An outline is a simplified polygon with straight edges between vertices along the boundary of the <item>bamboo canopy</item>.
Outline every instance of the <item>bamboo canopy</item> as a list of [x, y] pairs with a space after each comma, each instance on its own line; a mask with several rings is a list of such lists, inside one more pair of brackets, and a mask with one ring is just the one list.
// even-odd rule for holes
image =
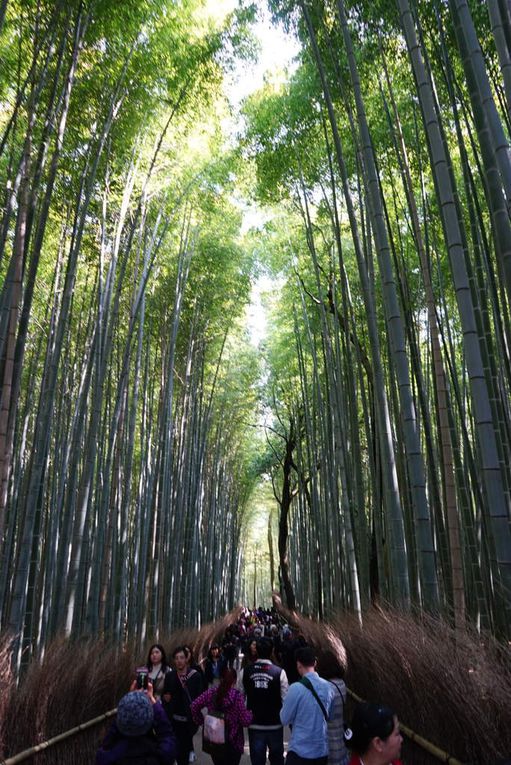
[[[345, 610], [362, 624], [375, 604], [444, 619], [456, 629], [494, 637], [505, 646], [511, 635], [511, 15], [505, 2], [318, 0], [266, 2], [264, 13], [296, 51], [287, 71], [256, 84], [254, 32], [257, 8], [248, 2], [226, 13], [201, 0], [148, 2], [12, 0], [0, 3], [0, 393], [0, 630], [12, 640], [12, 664], [15, 677], [58, 636], [106, 638], [116, 645], [141, 645], [163, 632], [200, 626], [243, 602], [269, 599], [275, 586], [288, 607], [321, 619]], [[243, 70], [253, 88], [245, 99], [232, 97], [229, 78]], [[249, 319], [258, 300], [266, 315], [266, 335], [257, 343]]]

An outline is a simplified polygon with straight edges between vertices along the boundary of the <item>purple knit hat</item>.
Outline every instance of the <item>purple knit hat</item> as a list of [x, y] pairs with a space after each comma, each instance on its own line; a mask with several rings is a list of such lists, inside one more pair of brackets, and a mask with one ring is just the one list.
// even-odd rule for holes
[[124, 696], [119, 702], [117, 710], [117, 727], [121, 734], [130, 737], [140, 736], [146, 734], [152, 727], [154, 715], [152, 705], [145, 693], [138, 691], [132, 691]]

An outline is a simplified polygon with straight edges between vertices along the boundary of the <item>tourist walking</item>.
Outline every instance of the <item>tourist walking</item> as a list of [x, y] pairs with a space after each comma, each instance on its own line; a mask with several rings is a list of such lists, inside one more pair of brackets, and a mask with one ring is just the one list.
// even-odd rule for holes
[[176, 752], [176, 741], [172, 727], [162, 706], [153, 694], [152, 684], [149, 683], [147, 691], [134, 690], [135, 682], [131, 691], [119, 701], [116, 718], [96, 755], [96, 765], [123, 765], [128, 762], [132, 765], [172, 765]]
[[244, 650], [244, 654], [242, 662], [242, 668], [249, 666], [253, 663], [258, 660], [257, 640], [252, 638], [253, 639], [248, 640], [245, 646]]
[[222, 654], [220, 646], [218, 643], [213, 643], [210, 648], [204, 666], [204, 675], [206, 687], [219, 685], [223, 672], [227, 665], [226, 661]]
[[297, 669], [295, 656], [297, 649], [307, 646], [304, 636], [295, 628], [288, 627], [283, 632], [283, 638], [280, 644], [280, 656], [282, 665], [286, 672], [288, 679], [290, 685], [300, 680]]
[[403, 739], [399, 729], [399, 721], [394, 711], [385, 706], [372, 703], [361, 703], [356, 706], [350, 726], [345, 732], [345, 740], [348, 747], [352, 750], [353, 754], [350, 761], [350, 765], [402, 765], [399, 758]]
[[196, 699], [192, 703], [191, 707], [192, 717], [195, 724], [204, 725], [204, 718], [201, 710], [206, 707], [209, 714], [219, 714], [223, 716], [224, 724], [224, 744], [218, 744], [215, 750], [211, 754], [214, 765], [238, 765], [244, 749], [244, 741], [243, 728], [250, 724], [253, 718], [252, 714], [245, 706], [243, 695], [234, 687], [237, 676], [235, 670], [225, 667], [218, 686], [214, 686], [205, 691]]
[[284, 759], [283, 727], [280, 718], [280, 713], [284, 699], [288, 691], [288, 680], [284, 670], [272, 663], [271, 659], [273, 647], [272, 641], [266, 638], [261, 638], [257, 643], [258, 659], [253, 663], [246, 666], [242, 671], [241, 684], [247, 699], [247, 707], [252, 711], [254, 718], [249, 728], [249, 738], [250, 756], [252, 765], [265, 765], [267, 753], [271, 765], [283, 765]]
[[300, 681], [290, 685], [280, 713], [281, 722], [292, 727], [287, 756], [286, 765], [327, 765], [328, 750], [327, 724], [333, 699], [334, 690], [331, 683], [319, 677], [315, 670], [316, 660], [313, 648], [303, 647], [296, 650], [295, 658]]
[[153, 694], [156, 699], [161, 699], [163, 691], [165, 676], [171, 669], [169, 666], [164, 647], [160, 644], [153, 644], [149, 649], [147, 661], [148, 676], [153, 686]]
[[174, 650], [173, 655], [175, 670], [166, 674], [162, 697], [165, 709], [174, 729], [177, 741], [177, 765], [188, 765], [190, 754], [193, 750], [193, 737], [197, 730], [197, 726], [193, 722], [191, 711], [191, 703], [199, 696], [203, 689], [202, 675], [194, 669], [190, 668], [184, 647], [180, 646]]
[[328, 765], [347, 765], [350, 758], [344, 740], [344, 712], [347, 695], [346, 685], [342, 679], [344, 672], [340, 662], [335, 654], [328, 649], [320, 653], [317, 666], [318, 674], [331, 683], [334, 689], [333, 699], [328, 724]]

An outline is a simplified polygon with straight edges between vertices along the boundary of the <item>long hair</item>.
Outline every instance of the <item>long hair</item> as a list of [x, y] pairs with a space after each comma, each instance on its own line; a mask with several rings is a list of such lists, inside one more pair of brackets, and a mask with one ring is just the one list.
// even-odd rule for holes
[[148, 654], [146, 666], [147, 666], [149, 670], [152, 670], [151, 654], [153, 649], [156, 648], [160, 650], [162, 657], [161, 661], [162, 669], [168, 667], [168, 662], [165, 650], [161, 644], [153, 644], [150, 648]]
[[226, 696], [229, 691], [235, 684], [237, 679], [237, 675], [236, 670], [226, 667], [222, 673], [221, 680], [216, 692], [215, 697], [216, 704], [219, 706], [223, 704]]
[[344, 678], [344, 670], [336, 654], [332, 650], [328, 649], [319, 653], [317, 665], [317, 671], [320, 676], [328, 680], [335, 678]]
[[221, 648], [219, 644], [215, 642], [216, 643], [212, 643], [208, 651], [207, 658], [211, 660], [212, 660], [212, 653], [211, 653], [213, 649], [217, 649], [219, 650], [219, 654], [218, 655], [217, 660], [220, 659], [222, 653]]

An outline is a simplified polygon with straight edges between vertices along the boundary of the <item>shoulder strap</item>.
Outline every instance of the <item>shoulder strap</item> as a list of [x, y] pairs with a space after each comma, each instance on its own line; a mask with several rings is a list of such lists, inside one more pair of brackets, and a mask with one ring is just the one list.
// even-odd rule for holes
[[187, 673], [184, 683], [181, 684], [182, 689], [187, 698], [190, 705], [191, 705], [192, 701], [187, 685], [188, 681], [194, 674], [198, 674], [196, 670], [191, 669], [189, 673]]
[[342, 692], [338, 685], [332, 681], [330, 681], [330, 682], [338, 692], [341, 699], [343, 718], [344, 716], [344, 708], [345, 700]]
[[305, 677], [301, 677], [300, 683], [305, 686], [308, 690], [312, 692], [312, 693], [319, 705], [322, 711], [325, 721], [328, 721], [328, 715], [324, 706], [322, 702], [312, 684], [310, 680]]

